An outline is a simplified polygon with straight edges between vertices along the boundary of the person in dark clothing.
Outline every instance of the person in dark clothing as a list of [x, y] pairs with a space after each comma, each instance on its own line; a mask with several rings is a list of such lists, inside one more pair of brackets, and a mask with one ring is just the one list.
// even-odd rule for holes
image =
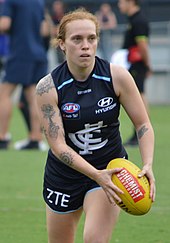
[[[146, 109], [149, 114], [148, 104], [147, 100], [145, 96], [145, 83], [146, 79], [151, 73], [151, 67], [149, 53], [149, 25], [148, 21], [141, 11], [139, 0], [118, 0], [118, 4], [120, 11], [128, 16], [128, 26], [124, 36], [124, 42], [122, 48], [128, 50], [128, 61], [130, 65], [129, 71], [133, 77], [140, 93]], [[126, 141], [124, 145], [129, 145], [134, 146], [138, 144], [135, 128], [131, 138]]]

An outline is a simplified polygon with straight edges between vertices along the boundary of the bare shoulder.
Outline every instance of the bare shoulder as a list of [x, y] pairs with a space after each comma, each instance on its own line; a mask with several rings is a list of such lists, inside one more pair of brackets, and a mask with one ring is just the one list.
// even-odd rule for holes
[[38, 83], [36, 86], [36, 94], [40, 96], [41, 96], [46, 93], [49, 93], [50, 90], [54, 88], [55, 88], [55, 87], [52, 76], [50, 75], [52, 74], [47, 74], [49, 75], [44, 76]]
[[119, 96], [122, 89], [126, 89], [126, 90], [130, 88], [131, 85], [134, 85], [134, 81], [131, 75], [128, 70], [127, 70], [121, 66], [117, 65], [111, 64], [111, 72], [113, 84], [116, 94]]
[[113, 79], [117, 79], [120, 80], [125, 78], [126, 76], [126, 78], [130, 75], [128, 71], [128, 70], [121, 66], [113, 64], [111, 64], [111, 71], [112, 77]]

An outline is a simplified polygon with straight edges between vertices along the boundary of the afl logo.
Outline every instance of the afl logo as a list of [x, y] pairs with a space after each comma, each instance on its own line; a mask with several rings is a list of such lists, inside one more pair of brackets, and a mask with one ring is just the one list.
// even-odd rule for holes
[[62, 106], [62, 110], [66, 113], [71, 114], [78, 112], [80, 109], [80, 105], [75, 103], [67, 103]]
[[104, 97], [106, 98], [102, 98], [102, 99], [98, 101], [98, 106], [101, 107], [106, 107], [112, 104], [113, 102], [113, 98], [111, 97]]

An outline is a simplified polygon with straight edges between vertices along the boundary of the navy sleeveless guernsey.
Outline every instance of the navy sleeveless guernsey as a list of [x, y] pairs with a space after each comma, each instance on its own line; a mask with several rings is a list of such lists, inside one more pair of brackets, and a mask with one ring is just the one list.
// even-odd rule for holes
[[[95, 65], [93, 70], [86, 81], [81, 82], [74, 79], [67, 66], [67, 62], [65, 62], [52, 71], [51, 75], [55, 85], [58, 96], [58, 104], [61, 114], [65, 131], [66, 143], [76, 151], [81, 156], [91, 164], [98, 169], [105, 169], [110, 160], [119, 157], [126, 157], [127, 155], [122, 143], [119, 131], [119, 120], [118, 120], [120, 109], [120, 103], [114, 91], [110, 69], [110, 65], [108, 62], [96, 57], [95, 60]], [[69, 167], [54, 156], [50, 149], [49, 151], [45, 171], [45, 179], [50, 182], [53, 186], [61, 180], [78, 180], [84, 178], [86, 176]]]

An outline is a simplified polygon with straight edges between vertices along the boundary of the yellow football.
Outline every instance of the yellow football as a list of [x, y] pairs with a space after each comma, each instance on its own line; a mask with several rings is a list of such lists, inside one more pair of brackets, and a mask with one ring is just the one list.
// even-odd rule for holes
[[152, 204], [152, 202], [149, 196], [150, 188], [148, 180], [146, 176], [144, 176], [140, 178], [138, 176], [139, 172], [141, 171], [140, 168], [133, 163], [128, 160], [121, 158], [116, 158], [118, 159], [111, 160], [107, 166], [107, 169], [122, 168], [122, 169], [119, 173], [115, 174], [113, 174], [112, 179], [113, 183], [118, 187], [125, 193], [123, 194], [117, 193], [120, 198], [121, 198], [122, 202], [120, 203], [116, 202], [118, 206], [119, 206], [126, 212], [130, 214], [137, 215], [143, 215], [147, 213], [150, 209]]

